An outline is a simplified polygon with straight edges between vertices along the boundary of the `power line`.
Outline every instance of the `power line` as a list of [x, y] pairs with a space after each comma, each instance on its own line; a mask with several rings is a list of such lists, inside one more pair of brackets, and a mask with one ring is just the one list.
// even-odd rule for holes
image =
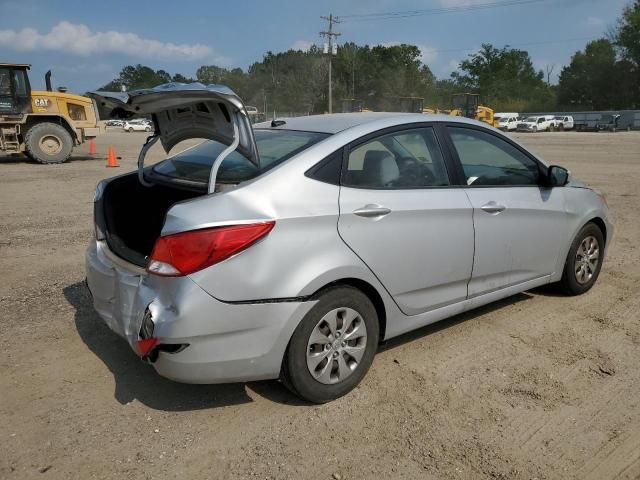
[[[513, 44], [509, 42], [491, 42], [494, 44], [498, 43], [505, 45], [505, 47], [517, 48], [524, 47], [541, 45], [571, 43], [569, 42], [579, 41], [596, 40], [591, 36], [589, 37], [577, 37], [571, 38], [537, 42], [519, 43]], [[433, 48], [433, 51], [440, 53], [449, 53], [458, 52], [473, 51], [478, 49], [478, 47], [474, 47], [472, 48], [455, 48], [441, 49]], [[492, 43], [490, 42], [482, 42], [485, 43]]]
[[338, 18], [342, 21], [346, 22], [380, 20], [384, 20], [413, 17], [417, 16], [432, 15], [473, 11], [512, 6], [518, 6], [538, 3], [549, 0], [503, 0], [479, 4], [460, 6], [425, 9], [406, 11], [401, 11], [366, 14], [358, 14], [340, 15]]

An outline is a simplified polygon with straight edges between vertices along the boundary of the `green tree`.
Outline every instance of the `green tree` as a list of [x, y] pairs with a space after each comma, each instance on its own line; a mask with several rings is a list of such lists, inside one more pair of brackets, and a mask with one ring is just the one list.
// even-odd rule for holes
[[171, 82], [186, 83], [193, 83], [197, 80], [192, 79], [194, 78], [189, 78], [179, 73], [176, 73], [172, 78]]
[[162, 69], [156, 71], [149, 67], [138, 64], [134, 66], [129, 65], [124, 67], [121, 71], [118, 77], [100, 88], [100, 90], [111, 91], [120, 91], [123, 85], [129, 90], [154, 87], [160, 84], [171, 82], [172, 78], [170, 74]]
[[635, 0], [625, 8], [612, 36], [614, 42], [618, 48], [622, 60], [617, 65], [616, 74], [617, 92], [623, 96], [620, 100], [622, 108], [636, 108], [640, 107], [640, 0]]
[[631, 65], [627, 60], [618, 61], [614, 46], [608, 39], [600, 39], [588, 43], [584, 51], [579, 51], [573, 56], [569, 65], [563, 68], [560, 75], [558, 90], [558, 104], [563, 107], [575, 109], [601, 110], [625, 108], [633, 102], [633, 93], [634, 87], [630, 73]]
[[624, 9], [622, 16], [618, 23], [614, 36], [615, 43], [621, 49], [623, 58], [633, 63], [636, 67], [640, 67], [640, 0], [635, 0]]
[[483, 102], [498, 110], [505, 105], [513, 104], [514, 100], [518, 99], [524, 110], [540, 108], [544, 105], [549, 104], [553, 97], [553, 92], [544, 81], [544, 73], [535, 69], [528, 52], [507, 47], [499, 49], [490, 44], [483, 44], [479, 52], [471, 55], [460, 63], [460, 71], [452, 73], [452, 79], [458, 88], [462, 90], [480, 94]]

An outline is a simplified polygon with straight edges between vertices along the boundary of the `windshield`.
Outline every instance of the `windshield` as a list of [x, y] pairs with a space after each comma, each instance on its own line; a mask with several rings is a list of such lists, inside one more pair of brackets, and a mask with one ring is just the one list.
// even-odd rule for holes
[[[221, 164], [217, 177], [217, 183], [237, 183], [251, 179], [325, 138], [330, 135], [324, 133], [283, 130], [256, 129], [254, 132], [261, 165], [259, 169], [238, 151], [233, 151]], [[217, 141], [208, 140], [196, 146], [183, 151], [154, 166], [153, 172], [167, 177], [199, 183], [204, 185], [208, 184], [211, 166], [213, 162], [226, 146]]]

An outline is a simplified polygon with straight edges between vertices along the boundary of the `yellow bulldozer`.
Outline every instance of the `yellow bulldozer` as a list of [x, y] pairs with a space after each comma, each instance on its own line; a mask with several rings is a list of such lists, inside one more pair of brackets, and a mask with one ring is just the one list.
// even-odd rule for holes
[[451, 115], [458, 116], [462, 116], [484, 122], [497, 128], [499, 125], [499, 121], [494, 118], [494, 110], [489, 107], [480, 104], [480, 94], [464, 93], [459, 94], [454, 94], [452, 98], [452, 110], [448, 113]]
[[31, 90], [28, 74], [30, 64], [0, 63], [0, 153], [24, 153], [32, 159], [43, 164], [61, 163], [68, 159], [74, 147], [98, 135], [100, 131], [98, 124], [97, 108], [93, 100], [83, 96], [67, 93], [63, 87], [54, 92], [51, 86], [51, 71], [45, 75], [46, 91]]

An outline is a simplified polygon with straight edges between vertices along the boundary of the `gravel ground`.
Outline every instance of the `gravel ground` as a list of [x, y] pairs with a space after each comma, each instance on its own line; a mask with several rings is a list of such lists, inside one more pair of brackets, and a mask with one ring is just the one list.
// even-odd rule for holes
[[[367, 478], [476, 479], [577, 479], [640, 478], [640, 186], [640, 132], [529, 134], [516, 137], [551, 163], [561, 164], [606, 194], [618, 231], [597, 285], [585, 296], [568, 298], [543, 289], [520, 294], [500, 302], [408, 334], [381, 347], [369, 374], [358, 388], [345, 398], [319, 407], [301, 403], [275, 381], [213, 386], [184, 385], [165, 380], [136, 358], [127, 345], [101, 323], [83, 286], [83, 254], [92, 228], [92, 195], [98, 179], [132, 170], [145, 134], [111, 131], [98, 139], [99, 158], [89, 158], [87, 145], [78, 148], [71, 162], [53, 166], [36, 165], [14, 157], [0, 157], [0, 345], [0, 479], [186, 478], [351, 479]], [[108, 143], [122, 156], [120, 169], [104, 168]]]

